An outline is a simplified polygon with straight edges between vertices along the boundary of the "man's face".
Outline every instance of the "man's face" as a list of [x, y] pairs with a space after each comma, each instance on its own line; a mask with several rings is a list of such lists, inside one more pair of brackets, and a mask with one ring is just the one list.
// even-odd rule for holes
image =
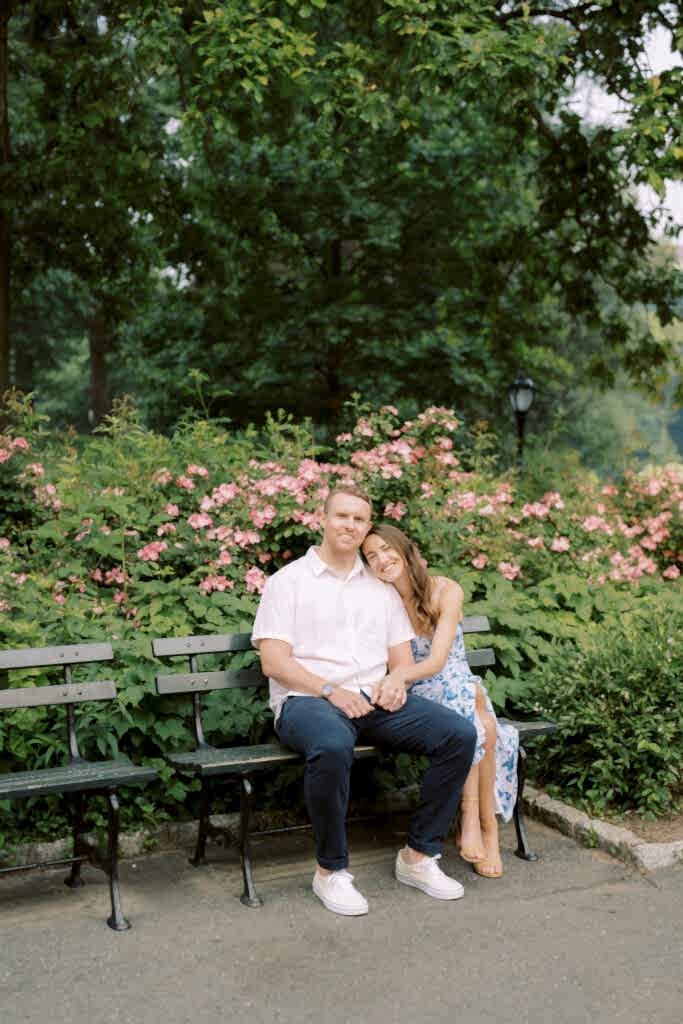
[[353, 552], [357, 551], [365, 538], [371, 526], [371, 513], [369, 504], [361, 498], [352, 495], [338, 494], [333, 497], [327, 512], [322, 515], [323, 529], [323, 539], [327, 546], [339, 552]]

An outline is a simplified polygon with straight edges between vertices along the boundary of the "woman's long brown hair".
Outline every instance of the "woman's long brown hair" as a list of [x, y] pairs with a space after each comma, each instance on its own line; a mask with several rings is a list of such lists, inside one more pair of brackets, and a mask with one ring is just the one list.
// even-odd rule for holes
[[417, 545], [400, 529], [389, 524], [381, 524], [372, 527], [367, 536], [376, 535], [397, 551], [404, 560], [415, 602], [415, 610], [419, 623], [430, 633], [435, 630], [439, 615], [432, 606], [433, 586], [433, 579], [426, 569], [424, 560]]

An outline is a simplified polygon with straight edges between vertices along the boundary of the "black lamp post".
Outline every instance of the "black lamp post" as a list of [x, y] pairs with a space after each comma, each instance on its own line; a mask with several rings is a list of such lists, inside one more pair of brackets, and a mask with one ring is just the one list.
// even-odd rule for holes
[[526, 416], [534, 401], [536, 390], [534, 383], [530, 378], [519, 376], [508, 389], [509, 400], [516, 417], [517, 433], [517, 444], [518, 458], [521, 459], [523, 450], [525, 422]]

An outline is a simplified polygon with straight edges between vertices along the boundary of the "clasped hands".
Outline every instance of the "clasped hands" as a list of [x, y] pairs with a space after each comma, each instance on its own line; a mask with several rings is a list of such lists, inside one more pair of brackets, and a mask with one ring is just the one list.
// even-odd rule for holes
[[386, 675], [383, 680], [374, 687], [372, 703], [368, 703], [367, 698], [362, 694], [339, 687], [335, 687], [329, 701], [351, 718], [358, 718], [366, 715], [378, 707], [390, 712], [397, 711], [405, 704], [407, 694], [405, 685], [404, 674], [399, 670], [395, 670]]

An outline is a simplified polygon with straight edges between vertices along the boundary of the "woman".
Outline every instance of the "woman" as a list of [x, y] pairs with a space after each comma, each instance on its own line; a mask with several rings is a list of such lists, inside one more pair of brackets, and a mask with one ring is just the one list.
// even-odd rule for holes
[[517, 729], [497, 723], [490, 700], [480, 678], [471, 673], [466, 659], [461, 621], [463, 616], [463, 590], [455, 581], [428, 573], [417, 546], [396, 526], [382, 525], [372, 529], [363, 543], [362, 552], [369, 566], [379, 579], [394, 586], [401, 597], [416, 634], [412, 642], [415, 666], [392, 673], [416, 694], [440, 702], [476, 724], [478, 740], [473, 766], [464, 787], [461, 803], [460, 853], [482, 877], [499, 878], [503, 872], [498, 836], [497, 813], [509, 821], [515, 804], [517, 783], [516, 766], [519, 743]]

